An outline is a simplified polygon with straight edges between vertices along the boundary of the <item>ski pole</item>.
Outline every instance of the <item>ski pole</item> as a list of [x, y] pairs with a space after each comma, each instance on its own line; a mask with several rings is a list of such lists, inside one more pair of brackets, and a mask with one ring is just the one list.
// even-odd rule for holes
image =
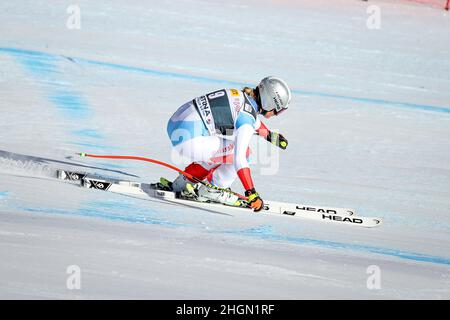
[[217, 187], [211, 184], [201, 180], [186, 172], [170, 164], [157, 160], [149, 158], [144, 157], [132, 156], [110, 155], [99, 155], [89, 154], [82, 152], [77, 155], [84, 157], [96, 158], [111, 159], [134, 160], [148, 162], [160, 165], [176, 171], [185, 176], [189, 179], [202, 184], [209, 188], [224, 191], [233, 194], [242, 199], [248, 201], [247, 197], [235, 192], [230, 190]]

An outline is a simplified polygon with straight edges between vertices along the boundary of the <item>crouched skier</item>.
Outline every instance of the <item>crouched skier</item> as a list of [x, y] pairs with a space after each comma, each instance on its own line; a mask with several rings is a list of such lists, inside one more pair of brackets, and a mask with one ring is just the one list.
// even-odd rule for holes
[[[202, 181], [206, 179], [213, 185], [222, 188], [229, 188], [238, 176], [245, 190], [245, 194], [248, 198], [248, 204], [256, 211], [260, 211], [263, 207], [263, 201], [255, 189], [250, 170], [248, 159], [250, 151], [249, 144], [254, 132], [282, 149], [286, 149], [287, 141], [282, 135], [271, 131], [258, 119], [258, 113], [268, 119], [286, 110], [291, 99], [291, 93], [286, 83], [278, 77], [265, 77], [254, 90], [247, 87], [242, 90], [232, 89], [222, 89], [196, 98], [181, 106], [171, 117], [167, 126], [167, 131], [174, 149], [182, 156], [193, 161], [184, 169], [187, 173]], [[181, 174], [169, 185], [174, 192], [180, 192], [184, 195], [194, 197], [200, 201], [209, 201], [222, 203], [230, 205], [237, 205], [238, 200], [237, 196], [223, 190], [209, 188], [202, 184], [191, 181], [185, 176]]]

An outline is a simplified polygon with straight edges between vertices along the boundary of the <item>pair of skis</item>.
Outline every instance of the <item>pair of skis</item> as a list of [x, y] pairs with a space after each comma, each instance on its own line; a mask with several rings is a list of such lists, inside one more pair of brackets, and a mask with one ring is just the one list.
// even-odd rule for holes
[[[81, 172], [77, 172], [62, 170], [57, 170], [57, 178], [67, 181], [74, 182], [85, 188], [101, 190], [116, 193], [136, 196], [142, 198], [146, 198], [157, 199], [166, 202], [220, 213], [229, 214], [240, 212], [248, 214], [253, 214], [252, 210], [246, 207], [230, 206], [218, 203], [203, 202], [182, 198], [177, 194], [171, 191], [159, 189], [156, 184], [151, 184], [129, 181], [110, 179]], [[382, 219], [373, 217], [366, 217], [358, 216], [355, 209], [326, 207], [273, 201], [264, 201], [264, 209], [259, 213], [254, 213], [255, 215], [262, 214], [266, 214], [311, 220], [339, 224], [371, 228], [378, 226], [382, 223]]]

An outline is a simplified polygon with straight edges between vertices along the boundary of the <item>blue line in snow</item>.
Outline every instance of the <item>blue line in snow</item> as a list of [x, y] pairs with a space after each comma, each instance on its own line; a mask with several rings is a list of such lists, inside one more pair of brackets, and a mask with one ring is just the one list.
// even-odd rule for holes
[[339, 249], [348, 250], [378, 254], [387, 256], [391, 256], [403, 259], [411, 260], [419, 262], [425, 262], [437, 264], [450, 265], [450, 258], [440, 257], [405, 251], [396, 249], [377, 247], [365, 245], [353, 244], [330, 241], [282, 235], [273, 233], [271, 226], [265, 226], [258, 228], [253, 228], [241, 231], [226, 231], [222, 233], [248, 236], [268, 240], [283, 241], [300, 244], [332, 249]]
[[[163, 71], [154, 69], [124, 65], [120, 64], [87, 59], [71, 57], [64, 57], [66, 58], [76, 63], [93, 65], [122, 71], [140, 73], [155, 76], [174, 78], [202, 82], [212, 83], [229, 86], [252, 86], [253, 84], [225, 80], [207, 77], [193, 75], [180, 73]], [[303, 90], [294, 89], [291, 91], [295, 94], [345, 100], [356, 102], [404, 108], [415, 110], [426, 111], [441, 113], [446, 113], [450, 114], [450, 106], [436, 106], [423, 104], [419, 104], [379, 99], [358, 97]], [[28, 50], [9, 48], [0, 48], [0, 52], [12, 53], [16, 55], [30, 55], [45, 59], [56, 58], [62, 59], [63, 57], [46, 53]]]
[[85, 119], [89, 116], [89, 109], [87, 104], [79, 93], [74, 92], [65, 82], [61, 80], [61, 73], [57, 67], [57, 63], [62, 60], [61, 56], [35, 51], [10, 48], [0, 48], [0, 52], [4, 52], [12, 54], [25, 68], [27, 70], [42, 82], [48, 84], [50, 91], [48, 99], [67, 115], [74, 119], [73, 117]]
[[0, 51], [7, 53], [15, 54], [18, 55], [22, 55], [26, 54], [27, 55], [36, 56], [49, 59], [54, 59], [55, 55], [43, 52], [36, 51], [16, 48], [4, 47], [0, 47]]
[[72, 131], [72, 134], [75, 135], [82, 137], [94, 138], [95, 139], [101, 139], [105, 138], [96, 130], [92, 129], [82, 129], [78, 130]]
[[40, 77], [44, 76], [48, 77], [52, 77], [55, 75], [60, 73], [55, 66], [56, 61], [60, 59], [58, 56], [52, 55], [40, 52], [29, 51], [25, 51], [18, 49], [12, 49], [8, 48], [4, 51], [2, 47], [0, 50], [5, 52], [10, 53], [18, 59], [25, 67], [29, 72], [36, 76]]
[[57, 107], [72, 118], [76, 118], [85, 119], [89, 116], [89, 110], [86, 102], [84, 102], [80, 94], [66, 90], [59, 89], [53, 92], [49, 98]]
[[[424, 262], [442, 265], [450, 265], [450, 258], [435, 256], [395, 249], [378, 247], [359, 244], [354, 244], [292, 236], [288, 236], [274, 233], [271, 226], [263, 226], [261, 227], [238, 231], [224, 231], [216, 230], [211, 232], [217, 234], [228, 234], [252, 237], [264, 240], [275, 241], [283, 241], [298, 244], [330, 249], [355, 251], [393, 257], [420, 262]], [[71, 211], [71, 210], [48, 208], [39, 208], [25, 207], [20, 209], [26, 211], [36, 213], [75, 215], [103, 218], [109, 220], [156, 225], [162, 225], [170, 227], [186, 227], [188, 225], [155, 218], [154, 215], [160, 213], [157, 211], [153, 211], [146, 208], [139, 208], [129, 203], [115, 201], [95, 201], [88, 203], [86, 207]]]
[[[159, 71], [152, 69], [122, 65], [118, 64], [77, 58], [76, 62], [112, 68], [118, 70], [148, 74], [155, 76], [171, 77], [174, 78], [191, 80], [199, 82], [216, 83], [216, 84], [236, 86], [242, 87], [245, 86], [253, 86], [253, 84], [231, 81], [199, 76], [170, 72]], [[419, 110], [446, 113], [450, 113], [450, 107], [444, 107], [410, 103], [392, 101], [380, 99], [366, 98], [348, 96], [333, 94], [293, 89], [291, 93], [302, 95], [347, 100], [357, 102], [376, 104], [380, 105], [393, 106]]]
[[[70, 143], [74, 145], [90, 148], [101, 149], [106, 149], [107, 147], [107, 146], [95, 142], [79, 141], [74, 141]], [[111, 149], [110, 147], [109, 149]]]
[[409, 103], [393, 101], [380, 99], [366, 98], [347, 96], [332, 94], [316, 92], [300, 90], [292, 90], [293, 93], [309, 96], [315, 96], [327, 98], [331, 98], [351, 101], [372, 104], [382, 105], [387, 106], [391, 106], [403, 108], [442, 113], [446, 113], [450, 114], [450, 107], [436, 106], [420, 104]]
[[98, 61], [84, 59], [78, 58], [74, 58], [74, 62], [93, 65], [110, 68], [123, 71], [140, 73], [155, 76], [174, 78], [193, 81], [202, 82], [212, 83], [224, 85], [243, 86], [250, 86], [251, 84], [219, 79], [194, 75], [163, 71], [152, 69], [140, 67], [130, 66], [113, 63]]
[[[37, 78], [39, 82], [45, 85], [44, 87], [48, 92], [48, 100], [60, 110], [64, 116], [74, 123], [82, 123], [78, 121], [73, 120], [88, 120], [91, 115], [91, 111], [87, 102], [80, 93], [73, 89], [71, 83], [64, 80], [64, 74], [58, 70], [58, 63], [71, 58], [36, 51], [11, 48], [0, 48], [0, 52], [8, 53], [17, 59], [30, 74]], [[85, 147], [92, 147], [98, 149], [111, 149], [108, 147], [97, 142], [105, 137], [95, 130], [85, 129], [72, 130], [72, 134], [81, 138], [81, 141], [73, 143]], [[92, 139], [98, 140], [92, 143]]]
[[3, 192], [0, 192], [0, 199], [4, 199], [4, 198], [8, 197], [9, 193], [10, 192], [5, 191], [1, 191]]
[[142, 209], [129, 204], [116, 201], [94, 201], [87, 204], [85, 207], [74, 210], [52, 208], [20, 207], [18, 208], [24, 211], [34, 213], [80, 216], [100, 218], [115, 221], [134, 223], [139, 223], [153, 225], [162, 225], [168, 227], [174, 227], [185, 226], [185, 225], [176, 223], [161, 219], [156, 218], [153, 216], [155, 212], [148, 209]]
[[114, 163], [109, 162], [100, 162], [94, 161], [95, 165], [108, 168], [111, 169], [126, 169], [130, 167], [127, 165], [122, 165]]
[[[200, 82], [204, 82], [243, 87], [244, 86], [252, 86], [255, 84], [244, 83], [224, 80], [206, 77], [185, 74], [160, 71], [146, 68], [136, 67], [104, 62], [81, 59], [75, 59], [75, 61], [87, 64], [96, 65], [131, 72], [135, 72], [153, 75], [154, 76], [160, 76], [191, 80]], [[419, 110], [446, 113], [450, 113], [450, 107], [444, 107], [410, 103], [392, 101], [380, 99], [366, 98], [348, 96], [301, 90], [293, 89], [291, 93], [302, 95], [347, 100], [357, 102], [368, 103], [389, 106], [393, 106]]]

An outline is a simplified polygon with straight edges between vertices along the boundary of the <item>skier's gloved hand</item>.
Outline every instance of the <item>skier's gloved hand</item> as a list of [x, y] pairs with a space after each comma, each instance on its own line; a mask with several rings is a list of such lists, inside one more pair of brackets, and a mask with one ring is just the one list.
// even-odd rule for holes
[[275, 145], [284, 150], [287, 148], [288, 144], [288, 142], [286, 138], [282, 135], [276, 132], [270, 131], [266, 138], [268, 141]]
[[256, 192], [254, 188], [245, 191], [245, 195], [246, 195], [248, 199], [247, 201], [248, 203], [255, 212], [262, 210], [264, 204], [258, 193]]

